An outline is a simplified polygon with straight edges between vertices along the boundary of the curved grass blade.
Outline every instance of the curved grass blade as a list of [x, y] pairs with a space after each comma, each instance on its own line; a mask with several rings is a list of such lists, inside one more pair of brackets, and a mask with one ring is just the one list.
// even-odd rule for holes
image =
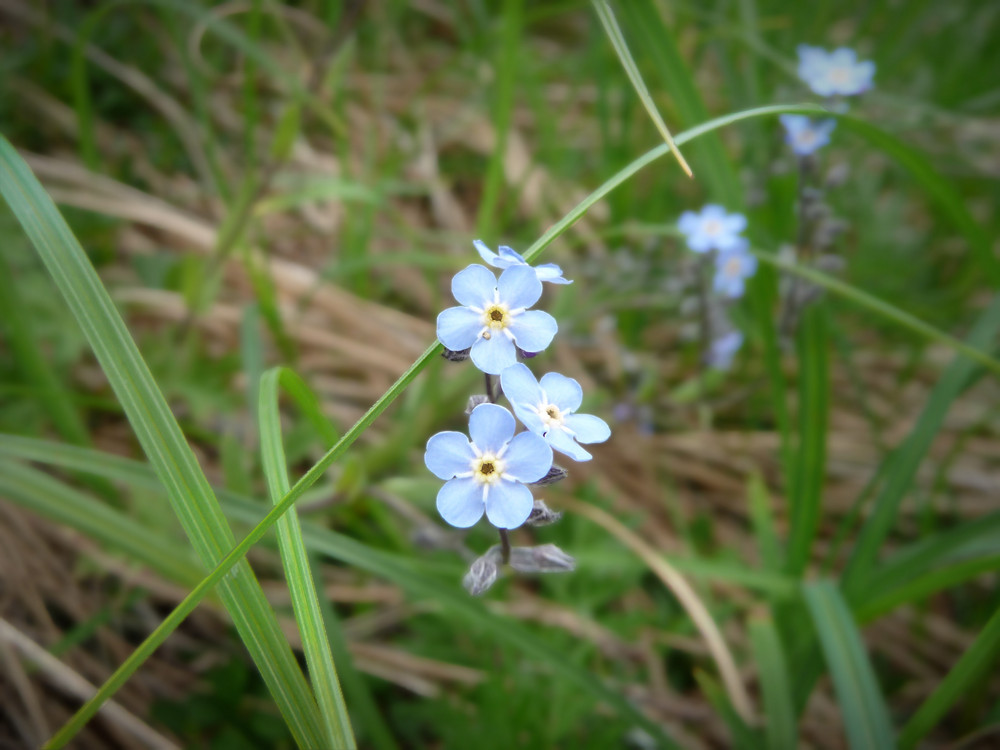
[[938, 723], [952, 705], [969, 692], [992, 670], [1000, 655], [1000, 609], [996, 610], [970, 647], [935, 690], [923, 703], [900, 733], [899, 746], [902, 750], [911, 750]]
[[[311, 681], [325, 731], [324, 745], [332, 750], [354, 749], [356, 745], [325, 629], [310, 565], [296, 511], [293, 507], [276, 524], [280, 553], [302, 642]], [[260, 381], [258, 413], [262, 464], [272, 502], [277, 503], [290, 488], [282, 439], [278, 406], [279, 388], [285, 368], [274, 368], [265, 372]]]
[[849, 610], [838, 588], [830, 580], [804, 584], [804, 595], [832, 677], [850, 747], [854, 750], [884, 750], [895, 746], [894, 734], [887, 708], [870, 662]]
[[595, 10], [627, 74], [649, 115], [683, 170], [689, 177], [693, 176], [690, 167], [680, 152], [674, 139], [667, 128], [640, 74], [611, 8], [606, 0], [592, 0]]
[[[213, 566], [236, 541], [211, 488], [124, 323], [83, 250], [43, 188], [8, 141], [0, 135], [0, 191], [20, 221], [83, 330], [120, 401], [147, 456], [167, 490], [170, 502], [204, 566]], [[219, 587], [224, 604], [298, 743], [314, 747], [319, 737], [319, 716], [305, 679], [249, 564], [242, 560], [237, 571]], [[72, 722], [50, 744], [57, 748], [70, 739], [82, 723]]]

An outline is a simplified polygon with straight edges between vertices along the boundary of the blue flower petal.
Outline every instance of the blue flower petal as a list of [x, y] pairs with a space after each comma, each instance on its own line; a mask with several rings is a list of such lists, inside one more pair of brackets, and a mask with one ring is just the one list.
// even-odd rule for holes
[[572, 284], [572, 280], [564, 279], [562, 270], [557, 264], [542, 264], [535, 267], [536, 274], [539, 280], [557, 284]]
[[525, 483], [534, 482], [544, 477], [551, 468], [553, 459], [552, 450], [546, 441], [541, 437], [531, 432], [521, 432], [511, 440], [503, 457], [505, 464], [504, 474]]
[[693, 211], [688, 210], [683, 212], [678, 222], [678, 228], [680, 232], [686, 235], [691, 235], [697, 232], [700, 226], [700, 217]]
[[504, 260], [507, 261], [508, 265], [516, 265], [520, 264], [529, 265], [523, 256], [508, 246], [501, 245], [498, 249], [499, 257]]
[[543, 397], [542, 390], [531, 371], [522, 362], [507, 368], [501, 373], [501, 386], [504, 394], [510, 403], [516, 415], [528, 429], [534, 432], [544, 432], [544, 425], [534, 409], [541, 402]]
[[485, 262], [495, 267], [506, 267], [507, 263], [501, 264], [501, 259], [499, 255], [488, 248], [483, 241], [477, 239], [473, 241], [474, 246], [477, 251]]
[[485, 373], [493, 375], [498, 375], [506, 368], [511, 366], [517, 362], [516, 348], [509, 338], [501, 332], [493, 332], [490, 339], [480, 338], [472, 345], [470, 356], [476, 367]]
[[558, 428], [550, 429], [545, 438], [551, 447], [577, 461], [586, 461], [592, 458], [591, 454], [584, 449], [566, 432]]
[[452, 294], [461, 305], [482, 307], [493, 302], [495, 289], [497, 285], [496, 276], [484, 266], [474, 263], [456, 274], [452, 282]]
[[510, 441], [516, 427], [516, 423], [512, 414], [504, 407], [490, 403], [485, 403], [477, 406], [470, 415], [469, 432], [473, 442], [480, 451], [496, 454]]
[[579, 408], [582, 402], [583, 392], [579, 383], [574, 379], [555, 372], [545, 374], [541, 379], [540, 384], [545, 393], [549, 402], [557, 407], [561, 412], [574, 411]]
[[469, 348], [474, 344], [483, 325], [481, 316], [466, 307], [452, 307], [441, 312], [437, 318], [437, 337], [445, 347], [454, 351], [460, 351]]
[[551, 342], [558, 330], [558, 324], [552, 316], [543, 311], [529, 310], [514, 318], [509, 328], [517, 344], [522, 350], [533, 353], [543, 351]]
[[542, 294], [542, 285], [532, 267], [525, 265], [512, 265], [501, 274], [498, 284], [501, 301], [505, 302], [513, 310], [530, 307], [536, 303]]
[[467, 528], [475, 524], [482, 516], [485, 508], [483, 499], [482, 486], [470, 477], [460, 479], [453, 479], [445, 483], [438, 493], [436, 502], [437, 510], [447, 523], [458, 528]]
[[611, 431], [607, 423], [602, 419], [596, 416], [587, 414], [571, 414], [565, 420], [565, 424], [575, 435], [577, 441], [588, 444], [604, 442], [610, 437]]
[[502, 482], [491, 487], [486, 498], [486, 513], [489, 520], [496, 528], [513, 529], [519, 527], [526, 521], [532, 510], [534, 504], [531, 491], [523, 484], [508, 482]]
[[424, 459], [428, 469], [440, 479], [449, 480], [457, 475], [471, 470], [471, 464], [475, 456], [467, 437], [459, 432], [449, 431], [435, 434], [428, 441]]

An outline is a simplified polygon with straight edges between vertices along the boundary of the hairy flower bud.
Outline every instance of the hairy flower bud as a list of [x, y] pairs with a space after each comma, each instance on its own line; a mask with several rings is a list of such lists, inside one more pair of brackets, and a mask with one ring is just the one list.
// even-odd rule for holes
[[575, 569], [575, 560], [552, 543], [535, 547], [515, 547], [511, 551], [509, 564], [513, 569], [523, 573], [569, 572]]
[[548, 508], [544, 501], [539, 499], [535, 499], [533, 508], [526, 524], [533, 526], [540, 526], [549, 525], [558, 521], [562, 517], [562, 513]]
[[[565, 479], [568, 475], [568, 471], [562, 467], [553, 464], [546, 476], [532, 484], [535, 486], [545, 486], [550, 485]], [[536, 502], [536, 509], [537, 507], [537, 501]]]
[[463, 579], [463, 586], [472, 596], [478, 596], [486, 592], [498, 579], [501, 563], [501, 553], [499, 545], [494, 545], [482, 556], [474, 561]]

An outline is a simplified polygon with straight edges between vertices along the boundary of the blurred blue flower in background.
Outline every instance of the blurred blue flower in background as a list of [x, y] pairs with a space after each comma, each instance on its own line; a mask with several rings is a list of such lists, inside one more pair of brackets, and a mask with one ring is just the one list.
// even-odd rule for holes
[[875, 65], [872, 61], [858, 61], [854, 50], [844, 47], [828, 52], [822, 48], [801, 44], [797, 49], [799, 58], [798, 75], [816, 94], [826, 97], [856, 95], [872, 88]]
[[745, 279], [753, 275], [757, 267], [757, 258], [749, 252], [749, 243], [744, 239], [740, 237], [741, 243], [717, 255], [716, 260], [716, 272], [713, 284], [715, 291], [727, 297], [735, 298], [743, 295], [745, 288]]
[[815, 121], [806, 116], [800, 115], [784, 114], [779, 118], [786, 131], [786, 142], [798, 156], [809, 156], [817, 150], [830, 142], [830, 136], [837, 123], [831, 119]]
[[604, 443], [610, 436], [610, 428], [604, 420], [592, 415], [575, 413], [582, 403], [582, 389], [576, 380], [557, 373], [547, 373], [539, 382], [525, 365], [518, 364], [504, 370], [501, 374], [501, 386], [516, 415], [530, 431], [542, 436], [552, 448], [578, 461], [590, 460], [592, 456], [577, 443]]
[[571, 284], [573, 281], [563, 278], [561, 269], [558, 265], [550, 263], [532, 267], [521, 255], [508, 246], [499, 246], [498, 253], [494, 253], [480, 240], [475, 240], [473, 244], [478, 252], [485, 262], [494, 267], [502, 269], [506, 269], [512, 266], [521, 265], [533, 268], [539, 280], [557, 284]]
[[729, 370], [735, 355], [742, 346], [745, 337], [739, 330], [733, 330], [716, 338], [711, 342], [709, 350], [705, 356], [706, 364], [710, 367], [721, 370]]
[[517, 348], [530, 353], [542, 351], [549, 345], [558, 329], [556, 320], [544, 311], [527, 310], [541, 297], [542, 285], [532, 267], [525, 265], [510, 266], [502, 273], [499, 280], [483, 265], [471, 265], [454, 276], [452, 283], [453, 296], [463, 306], [446, 309], [437, 317], [437, 336], [443, 345], [454, 352], [471, 348], [470, 356], [475, 365], [486, 374], [496, 375], [517, 362]]
[[451, 431], [437, 433], [428, 440], [424, 463], [433, 474], [446, 482], [437, 495], [436, 506], [442, 518], [453, 527], [466, 528], [476, 523], [484, 513], [494, 526], [505, 529], [517, 528], [527, 520], [534, 506], [533, 496], [526, 484], [544, 478], [552, 466], [553, 452], [544, 439], [529, 431], [514, 435], [516, 422], [509, 410], [496, 404], [486, 403], [476, 407], [470, 416], [469, 427], [471, 441], [462, 433]]
[[738, 235], [746, 228], [747, 222], [746, 217], [737, 213], [729, 214], [721, 205], [709, 204], [702, 208], [701, 212], [686, 211], [682, 214], [678, 223], [678, 230], [685, 235], [688, 246], [694, 252], [703, 253], [713, 249], [724, 251], [738, 245], [742, 239]]

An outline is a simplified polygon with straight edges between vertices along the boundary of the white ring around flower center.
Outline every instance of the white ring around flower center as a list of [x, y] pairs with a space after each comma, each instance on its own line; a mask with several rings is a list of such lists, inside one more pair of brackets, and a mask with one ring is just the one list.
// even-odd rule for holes
[[567, 415], [564, 415], [558, 407], [549, 403], [545, 400], [538, 404], [534, 409], [545, 427], [546, 431], [554, 427], [565, 430], [565, 419]]
[[475, 458], [469, 463], [472, 470], [472, 478], [478, 483], [484, 485], [490, 485], [498, 483], [503, 477], [505, 466], [505, 462], [497, 455], [489, 453], [485, 453]]
[[722, 229], [722, 223], [717, 219], [709, 219], [703, 223], [702, 229], [704, 233], [710, 236], [715, 236], [721, 233]]

